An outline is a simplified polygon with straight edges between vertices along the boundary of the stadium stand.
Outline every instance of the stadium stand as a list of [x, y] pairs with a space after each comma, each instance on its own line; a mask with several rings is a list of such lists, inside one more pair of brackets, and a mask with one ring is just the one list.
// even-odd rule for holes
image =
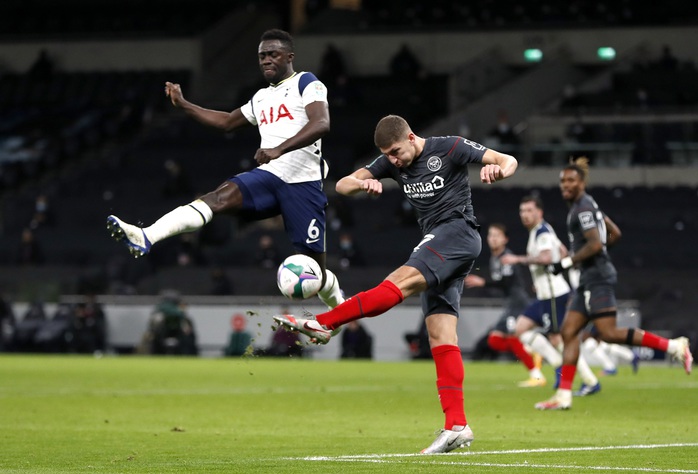
[[39, 38], [56, 37], [81, 39], [137, 37], [166, 37], [189, 36], [200, 33], [215, 23], [226, 13], [243, 4], [253, 7], [255, 2], [249, 1], [231, 3], [224, 0], [198, 0], [150, 1], [146, 10], [141, 2], [130, 0], [122, 1], [104, 0], [97, 3], [80, 0], [69, 0], [58, 3], [48, 0], [4, 0], [0, 9], [0, 38]]
[[[272, 222], [253, 224], [238, 218], [220, 218], [197, 234], [194, 244], [203, 258], [186, 268], [177, 264], [178, 238], [161, 244], [145, 259], [134, 260], [108, 236], [103, 226], [105, 217], [114, 212], [130, 221], [151, 222], [165, 211], [186, 201], [186, 196], [164, 196], [166, 161], [175, 160], [190, 178], [191, 196], [217, 185], [224, 177], [252, 167], [251, 157], [259, 142], [254, 129], [229, 135], [218, 134], [173, 113], [161, 91], [165, 79], [191, 85], [195, 71], [183, 70], [54, 72], [47, 80], [11, 71], [0, 76], [0, 287], [14, 298], [27, 300], [39, 294], [55, 298], [68, 293], [156, 294], [165, 287], [200, 295], [209, 293], [211, 267], [224, 266], [238, 294], [276, 294], [272, 270], [256, 268], [251, 251], [263, 233], [273, 235], [281, 254], [291, 253], [282, 229]], [[351, 99], [332, 108], [332, 133], [324, 141], [324, 151], [331, 164], [328, 250], [331, 267], [336, 268], [339, 232], [349, 231], [369, 265], [339, 273], [346, 292], [352, 294], [383, 277], [388, 269], [402, 263], [420, 236], [417, 228], [398, 219], [403, 203], [399, 190], [390, 188], [381, 199], [347, 199], [332, 193], [333, 182], [375, 154], [371, 133], [377, 119], [388, 111], [404, 115], [421, 133], [453, 113], [452, 80], [456, 77], [468, 84], [457, 110], [477, 106], [477, 101], [521, 91], [518, 87], [543, 71], [544, 67], [513, 67], [479, 59], [478, 65], [468, 64], [468, 76], [433, 73], [414, 83], [396, 81], [387, 75], [350, 75]], [[563, 72], [583, 85], [605, 74], [611, 75], [610, 87], [586, 91], [571, 98], [550, 87], [551, 95], [521, 109], [508, 111], [522, 146], [539, 147], [548, 143], [527, 137], [545, 110], [555, 126], [557, 153], [541, 152], [525, 164], [556, 167], [571, 153], [590, 152], [593, 166], [601, 165], [694, 164], [698, 148], [698, 119], [675, 114], [698, 101], [695, 73], [689, 60], [679, 59], [675, 71], [650, 66], [616, 70], [613, 65], [567, 67]], [[697, 228], [698, 186], [594, 186], [589, 190], [623, 230], [623, 240], [611, 253], [621, 272], [618, 297], [641, 300], [644, 327], [670, 329], [683, 325], [696, 305], [694, 264], [698, 259], [698, 248], [690, 241]], [[300, 34], [378, 31], [539, 28], [696, 24], [698, 8], [688, 2], [669, 2], [675, 9], [623, 2], [568, 2], [562, 5], [508, 1], [494, 10], [491, 2], [419, 1], [364, 2], [361, 11], [320, 8], [308, 12], [309, 22]], [[30, 5], [48, 7], [51, 2], [24, 2], [4, 1], [0, 18], [4, 38], [70, 36], [76, 39], [128, 35], [137, 37], [198, 35], [228, 9], [226, 2], [208, 0], [200, 18], [162, 17], [156, 19], [141, 15], [137, 2], [119, 2], [119, 11], [107, 24], [94, 22], [95, 11], [80, 0], [60, 14], [50, 9], [30, 22], [17, 20]], [[543, 197], [550, 222], [563, 235], [565, 208], [554, 181], [547, 186], [475, 188], [473, 192], [478, 218], [483, 226], [496, 221], [505, 222], [511, 231], [513, 244], [526, 242], [516, 211], [521, 196], [536, 190]], [[45, 253], [44, 265], [17, 265], [16, 256], [21, 233], [34, 212], [36, 196], [48, 194], [55, 224], [38, 229], [35, 237]], [[494, 121], [487, 119], [474, 138], [486, 142]], [[240, 104], [255, 84], [234, 89]], [[643, 88], [651, 99], [646, 105], [636, 103], [638, 88]], [[629, 144], [627, 161], [619, 159], [618, 146]], [[649, 148], [646, 129], [658, 138]], [[445, 129], [451, 133], [461, 133], [453, 121]], [[632, 120], [618, 120], [618, 111], [632, 116]], [[614, 147], [604, 155], [598, 145]], [[664, 320], [666, 311], [675, 316], [675, 321]], [[560, 143], [572, 142], [572, 148], [559, 148]], [[483, 266], [488, 258], [486, 249], [481, 258]], [[652, 154], [638, 155], [638, 149]]]
[[457, 0], [426, 1], [422, 0], [362, 0], [360, 8], [333, 7], [322, 2], [306, 2], [314, 7], [307, 9], [309, 20], [306, 30], [309, 34], [331, 31], [370, 31], [391, 32], [475, 29], [543, 29], [593, 27], [621, 27], [645, 25], [677, 25], [694, 23], [698, 17], [698, 8], [689, 2], [673, 0], [661, 5], [626, 1], [606, 1], [590, 2], [583, 0], [576, 0], [560, 3], [541, 1], [524, 2], [516, 0], [497, 1], [479, 0], [465, 3]]

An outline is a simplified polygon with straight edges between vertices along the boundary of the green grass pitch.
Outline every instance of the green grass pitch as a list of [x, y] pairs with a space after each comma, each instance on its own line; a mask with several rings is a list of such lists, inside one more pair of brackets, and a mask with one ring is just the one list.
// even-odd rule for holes
[[2, 355], [0, 359], [0, 473], [140, 473], [197, 472], [244, 473], [421, 472], [547, 473], [614, 472], [698, 473], [698, 380], [675, 365], [644, 365], [636, 376], [623, 366], [617, 376], [602, 378], [602, 393], [578, 400], [568, 412], [538, 412], [533, 404], [550, 396], [552, 388], [521, 389], [515, 385], [527, 375], [521, 366], [514, 363], [466, 362], [465, 398], [467, 418], [476, 436], [472, 447], [433, 457], [415, 454], [431, 443], [443, 420], [436, 393], [432, 361], [390, 363], [247, 358], [237, 359]]

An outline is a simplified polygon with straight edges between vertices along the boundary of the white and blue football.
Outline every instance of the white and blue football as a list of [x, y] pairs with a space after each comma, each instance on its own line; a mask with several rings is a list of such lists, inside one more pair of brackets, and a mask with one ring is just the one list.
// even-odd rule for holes
[[318, 263], [311, 257], [301, 254], [295, 254], [286, 258], [279, 267], [277, 273], [277, 284], [279, 289], [284, 296], [294, 300], [300, 300], [310, 298], [316, 295], [321, 288], [322, 282], [322, 272]]

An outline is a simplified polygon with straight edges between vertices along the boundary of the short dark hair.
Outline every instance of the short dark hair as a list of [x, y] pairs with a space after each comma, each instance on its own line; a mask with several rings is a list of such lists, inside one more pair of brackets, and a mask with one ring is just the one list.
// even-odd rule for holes
[[262, 41], [277, 40], [282, 43], [283, 46], [291, 52], [294, 52], [294, 42], [293, 38], [290, 33], [283, 30], [277, 29], [271, 29], [264, 32], [260, 38], [260, 42]]
[[492, 228], [499, 229], [504, 235], [504, 236], [508, 238], [508, 232], [507, 228], [505, 224], [498, 222], [494, 222], [496, 223], [491, 223], [488, 228]]
[[377, 124], [374, 135], [374, 144], [380, 149], [388, 148], [397, 142], [405, 139], [412, 129], [404, 118], [396, 115], [389, 115], [382, 118]]
[[521, 200], [521, 204], [529, 202], [533, 202], [536, 207], [541, 210], [543, 210], [544, 209], [542, 200], [539, 195], [530, 194], [532, 195], [527, 195], [522, 198]]

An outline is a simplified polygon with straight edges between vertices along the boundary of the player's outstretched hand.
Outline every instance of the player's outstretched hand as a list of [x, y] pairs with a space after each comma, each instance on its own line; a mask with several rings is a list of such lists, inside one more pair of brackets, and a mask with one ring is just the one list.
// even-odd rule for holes
[[184, 99], [180, 84], [173, 83], [169, 82], [166, 82], [165, 87], [165, 93], [170, 99], [173, 105], [178, 107]]
[[496, 164], [487, 164], [482, 167], [480, 172], [481, 182], [489, 184], [493, 183], [497, 181], [505, 178], [504, 174], [500, 166]]

